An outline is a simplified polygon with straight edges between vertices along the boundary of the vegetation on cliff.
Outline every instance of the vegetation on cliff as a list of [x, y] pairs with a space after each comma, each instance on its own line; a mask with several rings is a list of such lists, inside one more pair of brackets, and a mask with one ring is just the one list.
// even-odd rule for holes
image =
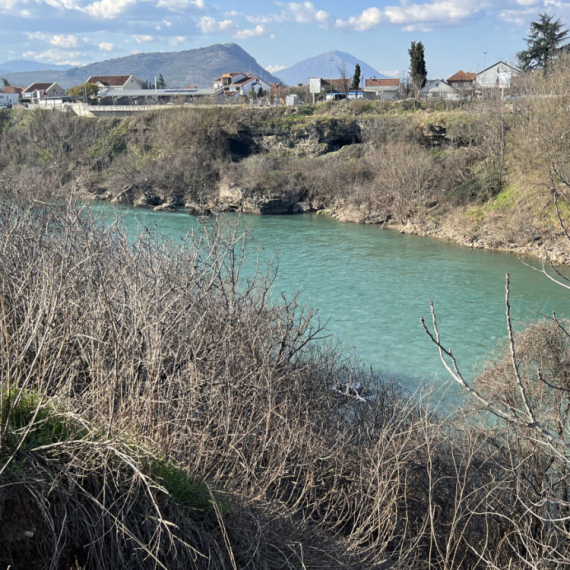
[[[42, 189], [65, 194], [78, 191], [92, 197], [155, 207], [175, 208], [185, 205], [213, 210], [232, 208], [259, 213], [327, 210], [340, 220], [364, 223], [397, 223], [407, 231], [447, 238], [475, 247], [492, 247], [537, 253], [546, 246], [558, 258], [565, 259], [566, 252], [549, 188], [566, 166], [567, 100], [567, 57], [555, 61], [550, 72], [524, 75], [518, 85], [519, 98], [507, 102], [494, 99], [457, 103], [379, 102], [359, 101], [321, 104], [314, 107], [270, 109], [176, 109], [118, 119], [87, 119], [54, 112], [3, 112], [0, 116], [0, 165], [3, 175], [1, 188], [22, 193]], [[220, 188], [232, 188], [230, 204], [221, 199]], [[262, 206], [264, 201], [279, 205], [275, 208]]]

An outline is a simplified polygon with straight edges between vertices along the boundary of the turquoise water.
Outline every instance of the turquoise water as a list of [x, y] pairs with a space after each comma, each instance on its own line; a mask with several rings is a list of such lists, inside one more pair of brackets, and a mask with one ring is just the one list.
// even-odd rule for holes
[[[405, 235], [376, 226], [344, 224], [316, 215], [290, 216], [243, 216], [240, 223], [251, 230], [255, 246], [262, 246], [261, 261], [279, 262], [279, 272], [273, 294], [299, 292], [302, 303], [316, 308], [329, 333], [364, 361], [412, 390], [423, 380], [441, 383], [449, 379], [436, 350], [419, 323], [422, 316], [431, 323], [429, 300], [434, 301], [444, 345], [452, 349], [465, 375], [470, 377], [505, 335], [505, 274], [510, 272], [512, 314], [516, 327], [556, 310], [558, 317], [570, 317], [570, 293], [525, 265], [514, 255], [469, 249], [432, 239]], [[101, 204], [94, 207], [103, 212], [119, 212], [134, 232], [146, 225], [157, 225], [170, 237], [179, 237], [198, 226], [196, 219], [183, 212], [165, 213]], [[452, 389], [449, 398], [457, 392]]]

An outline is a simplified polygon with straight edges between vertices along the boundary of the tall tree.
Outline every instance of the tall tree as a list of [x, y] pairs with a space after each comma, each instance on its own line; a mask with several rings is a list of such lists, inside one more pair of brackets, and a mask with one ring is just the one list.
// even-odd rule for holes
[[542, 69], [546, 69], [551, 60], [557, 58], [561, 52], [568, 49], [568, 44], [564, 42], [568, 39], [569, 31], [563, 28], [563, 24], [560, 19], [553, 21], [553, 16], [545, 13], [541, 13], [539, 22], [532, 22], [530, 26], [529, 37], [524, 39], [527, 43], [527, 49], [522, 51], [517, 54], [521, 67], [525, 70]]
[[354, 75], [352, 79], [351, 90], [358, 90], [360, 86], [361, 76], [361, 69], [359, 64], [357, 63], [355, 67], [355, 70]]
[[422, 42], [412, 42], [408, 51], [410, 58], [410, 73], [411, 81], [416, 91], [416, 95], [418, 96], [421, 89], [425, 86], [427, 79], [427, 69], [425, 59], [424, 46]]
[[9, 81], [5, 78], [1, 78], [1, 80], [0, 80], [3, 87], [6, 87], [11, 85]]
[[166, 83], [162, 74], [163, 73], [160, 73], [157, 82], [157, 88], [160, 89], [165, 89], [166, 87]]

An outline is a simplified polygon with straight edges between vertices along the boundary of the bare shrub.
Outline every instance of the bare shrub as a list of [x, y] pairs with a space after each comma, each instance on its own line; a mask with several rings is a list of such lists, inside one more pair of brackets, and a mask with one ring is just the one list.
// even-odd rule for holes
[[[387, 560], [404, 568], [425, 564], [449, 569], [478, 563], [467, 544], [483, 544], [492, 538], [482, 516], [474, 512], [490, 492], [494, 474], [483, 452], [484, 438], [451, 438], [450, 428], [436, 418], [424, 402], [413, 402], [334, 351], [313, 342], [321, 333], [312, 313], [300, 308], [294, 298], [274, 304], [269, 301], [272, 273], [240, 278], [248, 246], [238, 229], [209, 223], [176, 247], [149, 229], [132, 242], [118, 223], [107, 225], [71, 208], [24, 208], [4, 204], [0, 206], [0, 335], [0, 387], [3, 404], [2, 469], [10, 473], [31, 452], [37, 460], [29, 470], [37, 479], [36, 505], [49, 495], [54, 499], [43, 517], [56, 546], [45, 546], [46, 555], [61, 556], [83, 540], [87, 526], [78, 520], [77, 502], [90, 505], [88, 512], [105, 526], [91, 526], [86, 552], [94, 567], [108, 567], [127, 555], [133, 565], [183, 567], [195, 555], [192, 564], [198, 568], [242, 567], [255, 560], [256, 567], [321, 567], [325, 558], [329, 567], [373, 567]], [[168, 489], [168, 478], [145, 467], [151, 462], [174, 462], [186, 475], [226, 493], [227, 507], [206, 495], [212, 522], [196, 530], [196, 510], [177, 511], [174, 491]], [[47, 448], [29, 439], [37, 430], [37, 415], [46, 405], [77, 426], [75, 434]], [[20, 431], [14, 429], [14, 413], [31, 393], [38, 403]], [[37, 465], [45, 455], [60, 473], [54, 483]], [[62, 488], [71, 489], [67, 504], [55, 498]], [[134, 543], [140, 547], [140, 556], [130, 557]]]

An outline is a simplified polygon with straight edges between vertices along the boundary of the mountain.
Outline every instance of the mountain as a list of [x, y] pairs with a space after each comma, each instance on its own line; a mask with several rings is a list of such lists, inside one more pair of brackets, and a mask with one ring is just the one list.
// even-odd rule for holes
[[309, 77], [334, 78], [341, 78], [341, 70], [344, 62], [346, 65], [346, 77], [353, 77], [356, 63], [359, 63], [361, 68], [361, 75], [362, 79], [371, 77], [382, 78], [386, 77], [361, 60], [356, 58], [350, 54], [338, 51], [331, 51], [302, 61], [288, 68], [278, 72], [279, 77], [286, 85], [308, 84]]
[[68, 88], [83, 82], [91, 75], [133, 75], [142, 80], [154, 81], [154, 77], [162, 74], [168, 87], [185, 87], [192, 85], [203, 88], [211, 88], [213, 79], [224, 73], [236, 71], [250, 72], [261, 77], [269, 82], [278, 82], [277, 78], [263, 69], [252, 56], [235, 43], [217, 44], [202, 48], [173, 52], [141, 53], [90, 64], [80, 68], [74, 68], [64, 71], [41, 71], [22, 73], [9, 73], [4, 76], [14, 85], [29, 85], [34, 82], [55, 81], [63, 88]]
[[61, 71], [70, 69], [73, 67], [69, 65], [46, 64], [28, 60], [11, 60], [11, 61], [0, 63], [0, 72], [4, 73], [17, 72], [29, 72], [49, 70], [59, 70]]

